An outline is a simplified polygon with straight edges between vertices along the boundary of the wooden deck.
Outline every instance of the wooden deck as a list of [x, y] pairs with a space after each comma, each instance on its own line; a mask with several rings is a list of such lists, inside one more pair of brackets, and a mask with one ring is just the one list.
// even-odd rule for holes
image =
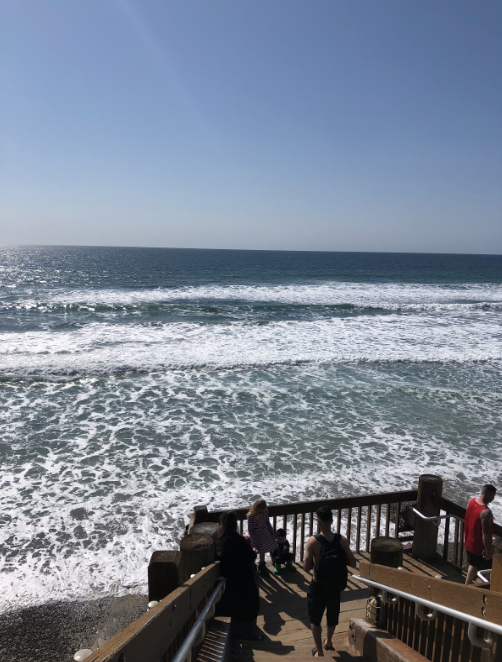
[[[311, 579], [298, 564], [296, 573], [283, 569], [279, 576], [271, 574], [265, 578], [260, 578], [261, 612], [258, 618], [258, 624], [265, 638], [262, 642], [246, 641], [235, 641], [232, 650], [232, 662], [269, 662], [286, 657], [297, 660], [312, 659], [311, 650], [314, 644], [307, 615], [306, 591]], [[339, 625], [335, 631], [334, 644], [336, 651], [324, 651], [326, 659], [362, 662], [362, 657], [351, 654], [349, 644], [349, 621], [354, 618], [364, 618], [369, 589], [349, 576], [349, 584], [347, 590], [342, 593], [342, 601]], [[433, 577], [438, 575], [447, 580], [462, 583], [466, 580], [450, 565], [442, 560], [430, 565], [412, 558], [410, 553], [405, 550], [404, 567], [412, 572]], [[355, 555], [359, 559], [370, 560], [367, 553]], [[323, 624], [323, 635], [327, 631], [324, 619]]]

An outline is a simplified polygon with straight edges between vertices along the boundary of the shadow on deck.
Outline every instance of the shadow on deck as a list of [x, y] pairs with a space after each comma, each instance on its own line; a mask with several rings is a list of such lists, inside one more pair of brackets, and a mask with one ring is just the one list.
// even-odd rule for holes
[[[277, 576], [271, 573], [267, 578], [260, 578], [261, 612], [258, 618], [258, 625], [266, 638], [262, 641], [235, 641], [232, 650], [232, 658], [234, 662], [243, 661], [269, 662], [286, 657], [293, 659], [308, 659], [312, 657], [311, 650], [314, 645], [307, 613], [306, 591], [311, 579], [297, 563], [297, 572], [284, 570]], [[362, 662], [363, 658], [351, 652], [349, 641], [349, 621], [355, 618], [365, 618], [365, 612], [368, 595], [368, 588], [355, 580], [349, 575], [348, 588], [342, 593], [341, 608], [339, 624], [336, 629], [334, 640], [335, 651], [325, 651], [325, 659]], [[408, 550], [404, 553], [404, 567], [411, 572], [433, 577], [438, 576], [457, 583], [462, 583], [466, 580], [454, 567], [441, 559], [430, 563], [414, 560]], [[371, 560], [368, 552], [355, 555], [358, 560]], [[325, 618], [323, 619], [323, 634], [326, 630]]]

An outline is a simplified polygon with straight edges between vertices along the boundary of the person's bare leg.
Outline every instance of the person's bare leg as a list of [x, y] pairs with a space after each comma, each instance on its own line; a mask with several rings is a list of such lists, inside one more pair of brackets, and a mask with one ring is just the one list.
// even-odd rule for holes
[[325, 643], [325, 648], [332, 646], [332, 640], [336, 626], [327, 626], [327, 635]]
[[465, 584], [466, 585], [472, 584], [475, 578], [476, 578], [477, 572], [477, 568], [474, 566], [470, 565], [468, 568]]
[[317, 626], [311, 623], [311, 628], [314, 640], [315, 646], [317, 650], [317, 656], [319, 657], [324, 656], [323, 650], [322, 637], [322, 630], [321, 626]]

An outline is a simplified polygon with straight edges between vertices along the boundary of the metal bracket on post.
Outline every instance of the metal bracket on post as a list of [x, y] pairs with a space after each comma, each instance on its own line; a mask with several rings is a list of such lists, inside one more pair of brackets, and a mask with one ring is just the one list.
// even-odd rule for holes
[[397, 604], [399, 601], [399, 597], [391, 594], [387, 591], [383, 590], [381, 594], [381, 599], [384, 604], [391, 605]]
[[490, 581], [489, 577], [487, 576], [491, 576], [492, 570], [493, 569], [485, 569], [487, 570], [482, 570], [478, 571], [477, 576], [480, 579], [485, 583], [489, 583]]
[[437, 609], [433, 609], [430, 611], [422, 604], [418, 602], [415, 602], [415, 614], [420, 620], [429, 622], [435, 620], [438, 615]]
[[482, 638], [477, 637], [477, 626], [473, 623], [469, 623], [468, 630], [468, 637], [472, 645], [481, 648], [486, 651], [492, 651], [493, 643], [493, 637], [491, 633], [484, 631], [486, 635]]

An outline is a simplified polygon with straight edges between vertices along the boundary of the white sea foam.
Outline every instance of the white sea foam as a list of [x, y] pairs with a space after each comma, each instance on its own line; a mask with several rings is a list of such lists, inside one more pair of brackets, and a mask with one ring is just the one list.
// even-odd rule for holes
[[155, 373], [127, 378], [88, 378], [66, 383], [34, 384], [28, 389], [16, 384], [7, 385], [2, 394], [4, 460], [0, 474], [2, 528], [1, 533], [0, 610], [47, 600], [86, 597], [145, 589], [147, 563], [152, 550], [174, 547], [194, 504], [205, 503], [213, 508], [246, 505], [262, 494], [274, 503], [327, 496], [386, 491], [415, 484], [419, 473], [432, 471], [445, 476], [450, 495], [462, 501], [486, 479], [499, 484], [502, 478], [496, 461], [502, 451], [502, 441], [497, 433], [500, 417], [500, 370], [489, 366], [443, 366], [440, 371], [422, 367], [311, 366], [276, 369]]
[[83, 289], [45, 290], [41, 287], [28, 289], [22, 297], [20, 292], [14, 300], [10, 297], [1, 304], [4, 308], [35, 309], [57, 305], [66, 307], [68, 311], [77, 306], [97, 306], [124, 307], [196, 301], [246, 302], [250, 303], [257, 302], [296, 305], [332, 306], [349, 304], [357, 308], [366, 308], [396, 310], [439, 310], [451, 308], [467, 309], [471, 307], [502, 305], [502, 286], [498, 284], [462, 284], [452, 285], [428, 284], [327, 282], [319, 284], [281, 285], [231, 285], [195, 286], [171, 288], [137, 289]]
[[0, 349], [1, 364], [3, 372], [22, 373], [107, 373], [123, 370], [146, 370], [210, 366], [219, 368], [305, 362], [395, 361], [457, 361], [502, 360], [502, 332], [498, 315], [484, 313], [467, 317], [447, 318], [425, 314], [408, 316], [390, 314], [382, 317], [335, 318], [327, 320], [279, 322], [258, 325], [242, 323], [211, 325], [184, 323], [149, 325], [126, 324], [122, 325], [92, 323], [78, 329], [50, 334], [43, 331], [3, 334]]
[[[502, 377], [501, 286], [487, 284], [466, 286], [331, 283], [295, 286], [214, 286], [170, 289], [46, 290], [39, 287], [3, 298], [4, 310], [40, 311], [56, 306], [93, 310], [93, 306], [131, 307], [173, 302], [230, 304], [231, 314], [243, 305], [338, 306], [384, 310], [386, 314], [329, 314], [296, 319], [228, 320], [208, 323], [126, 319], [83, 322], [76, 314], [74, 327], [45, 328], [45, 316], [37, 330], [5, 331], [0, 335], [0, 423], [3, 431], [0, 443], [0, 610], [52, 599], [68, 599], [146, 589], [146, 568], [151, 550], [175, 547], [192, 506], [203, 502], [214, 508], [246, 505], [260, 494], [275, 502], [388, 490], [413, 485], [421, 472], [435, 472], [446, 477], [448, 494], [463, 503], [483, 482], [502, 483], [498, 460], [502, 451], [500, 432]], [[38, 374], [41, 380], [23, 379]]]

